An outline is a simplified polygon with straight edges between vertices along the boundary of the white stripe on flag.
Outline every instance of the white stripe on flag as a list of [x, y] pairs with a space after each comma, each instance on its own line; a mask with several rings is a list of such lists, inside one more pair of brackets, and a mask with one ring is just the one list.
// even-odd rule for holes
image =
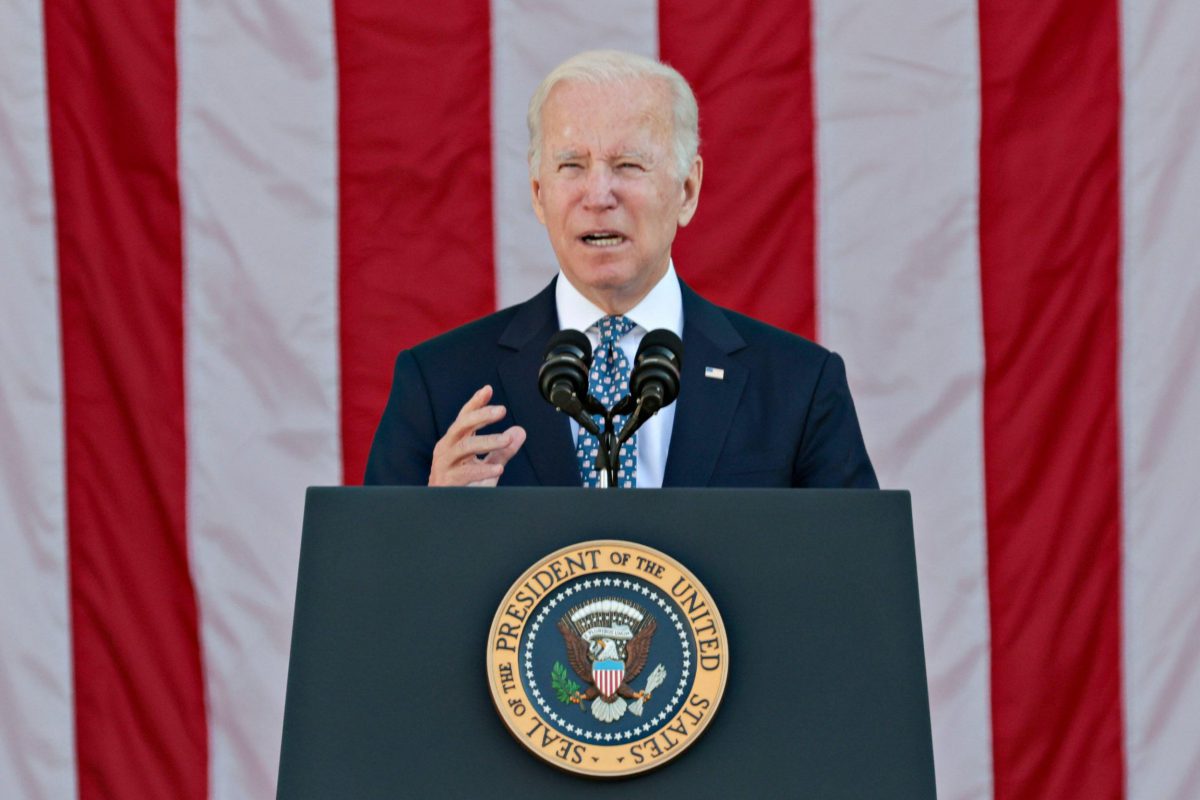
[[1125, 741], [1128, 800], [1185, 800], [1200, 796], [1200, 588], [1200, 491], [1200, 304], [1200, 229], [1196, 217], [1200, 202], [1200, 53], [1194, 38], [1200, 27], [1200, 4], [1164, 0], [1121, 4], [1124, 77], [1123, 220], [1123, 311], [1121, 377], [1124, 477], [1124, 647]]
[[550, 0], [492, 0], [492, 42], [493, 198], [494, 203], [497, 307], [505, 307], [524, 300], [543, 288], [557, 270], [557, 263], [544, 231], [531, 209], [527, 160], [528, 135], [525, 116], [528, 100], [544, 76], [558, 63], [579, 51], [600, 48], [615, 48], [658, 57], [657, 1], [653, 0], [612, 0], [606, 3], [569, 4]]
[[939, 798], [950, 800], [991, 797], [990, 694], [982, 443], [982, 327], [979, 296], [977, 224], [979, 77], [975, 5], [965, 0], [899, 5], [882, 0], [815, 3], [814, 26], [817, 126], [817, 318], [823, 344], [844, 353], [864, 434], [883, 487], [912, 489]]
[[332, 12], [329, 0], [301, 0], [285, 5], [183, 0], [179, 20], [181, 189], [184, 207], [189, 543], [200, 613], [210, 732], [211, 797], [219, 799], [274, 796], [304, 489], [312, 483], [340, 483], [337, 282], [337, 185], [336, 110]]
[[62, 376], [55, 234], [48, 131], [42, 3], [31, 0], [0, 4], [0, 249], [0, 272], [0, 542], [0, 753], [0, 797], [69, 798], [76, 796], [76, 777], [66, 541]]

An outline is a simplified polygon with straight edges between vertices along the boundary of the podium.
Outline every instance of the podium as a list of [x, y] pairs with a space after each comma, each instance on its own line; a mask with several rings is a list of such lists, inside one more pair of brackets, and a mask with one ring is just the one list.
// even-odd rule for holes
[[[306, 503], [278, 784], [278, 798], [530, 798], [934, 798], [933, 762], [909, 495], [899, 491], [724, 489], [592, 490], [547, 488], [459, 489], [374, 487], [309, 489]], [[623, 779], [597, 780], [558, 771], [539, 760], [508, 733], [493, 704], [485, 668], [489, 626], [506, 591], [528, 567], [555, 550], [594, 538], [629, 540], [661, 551], [685, 565], [708, 589], [724, 620], [729, 646], [729, 671], [723, 699], [706, 731], [679, 757], [658, 769]]]

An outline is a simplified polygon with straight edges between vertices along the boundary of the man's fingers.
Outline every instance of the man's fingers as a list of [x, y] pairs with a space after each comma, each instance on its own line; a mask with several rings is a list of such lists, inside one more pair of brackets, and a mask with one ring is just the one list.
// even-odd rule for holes
[[491, 385], [484, 385], [473, 394], [460, 409], [459, 416], [468, 411], [483, 408], [491, 398], [493, 391]]
[[488, 453], [486, 457], [477, 463], [492, 467], [495, 471], [494, 475], [486, 479], [472, 482], [471, 485], [478, 486], [496, 486], [506, 464], [520, 448], [526, 440], [526, 433], [524, 429], [518, 426], [514, 426], [497, 436], [502, 439], [507, 439], [507, 444]]
[[492, 397], [493, 391], [491, 385], [484, 385], [479, 389], [464, 403], [456, 417], [455, 424], [469, 414], [485, 407]]
[[503, 471], [503, 465], [493, 464], [473, 456], [468, 456], [452, 464], [440, 467], [436, 465], [431, 473], [429, 486], [463, 486], [475, 484], [485, 485], [489, 484], [494, 485]]
[[451, 473], [453, 479], [451, 485], [461, 486], [475, 484], [487, 484], [494, 485], [503, 471], [503, 466], [489, 463], [483, 460], [473, 459], [464, 462], [453, 469]]
[[512, 458], [524, 443], [527, 435], [525, 430], [519, 426], [513, 426], [498, 436], [509, 437], [508, 443], [497, 449], [492, 450], [484, 460], [488, 463], [502, 466]]
[[477, 430], [504, 419], [506, 408], [498, 405], [487, 405], [493, 396], [492, 386], [484, 385], [462, 407], [457, 417], [434, 447], [429, 485], [495, 485], [506, 463], [524, 443], [526, 436], [524, 429], [514, 426], [499, 434], [476, 435]]
[[446, 436], [453, 440], [461, 439], [472, 434], [480, 428], [498, 421], [504, 417], [506, 410], [504, 406], [485, 405], [477, 408], [468, 408], [466, 405], [448, 429]]
[[460, 459], [465, 451], [460, 449], [464, 442], [469, 442], [478, 429], [501, 420], [506, 412], [504, 406], [488, 406], [483, 408], [465, 411], [451, 424], [446, 433], [436, 444], [433, 455], [435, 460], [446, 458]]
[[469, 455], [485, 455], [502, 449], [511, 446], [511, 436], [512, 428], [502, 433], [470, 436], [461, 440], [455, 445], [457, 456], [462, 457]]

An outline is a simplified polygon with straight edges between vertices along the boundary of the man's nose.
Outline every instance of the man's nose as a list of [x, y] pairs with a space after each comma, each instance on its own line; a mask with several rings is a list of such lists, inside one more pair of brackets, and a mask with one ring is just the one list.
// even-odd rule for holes
[[586, 177], [584, 201], [585, 207], [589, 209], [604, 209], [614, 207], [617, 201], [614, 189], [614, 177], [612, 172], [606, 164], [596, 164], [590, 168]]

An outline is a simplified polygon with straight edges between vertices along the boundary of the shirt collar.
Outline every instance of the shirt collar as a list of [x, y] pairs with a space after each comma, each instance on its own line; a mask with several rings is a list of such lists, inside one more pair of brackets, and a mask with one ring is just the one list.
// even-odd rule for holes
[[[665, 328], [682, 337], [683, 321], [682, 296], [679, 282], [672, 262], [670, 262], [664, 275], [638, 305], [624, 315], [631, 320], [644, 332], [661, 328]], [[585, 331], [606, 314], [578, 291], [562, 273], [560, 268], [559, 278], [556, 283], [556, 304], [560, 329], [572, 329]]]

